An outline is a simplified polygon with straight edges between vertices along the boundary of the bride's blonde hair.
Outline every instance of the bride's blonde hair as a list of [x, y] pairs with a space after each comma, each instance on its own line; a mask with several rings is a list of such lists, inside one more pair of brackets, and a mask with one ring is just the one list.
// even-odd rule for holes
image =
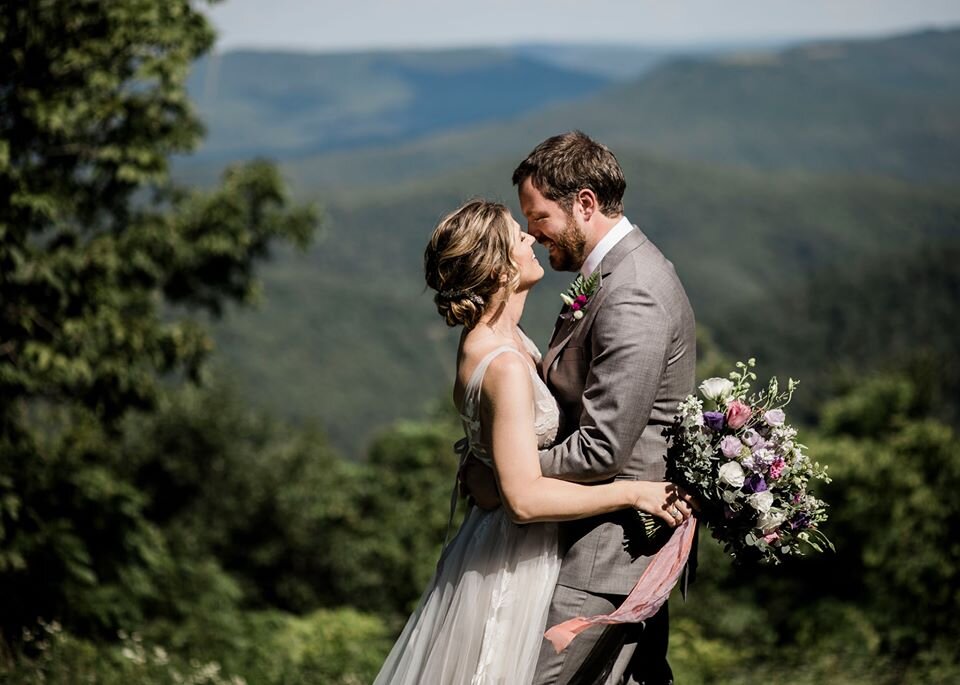
[[509, 209], [502, 204], [476, 199], [468, 202], [442, 219], [432, 234], [424, 255], [426, 285], [437, 292], [434, 298], [438, 311], [449, 326], [462, 325], [467, 328], [473, 328], [487, 309], [492, 305], [503, 307], [503, 302], [493, 303], [494, 296], [505, 285], [509, 293], [519, 286], [519, 268], [512, 256], [514, 237], [509, 220]]

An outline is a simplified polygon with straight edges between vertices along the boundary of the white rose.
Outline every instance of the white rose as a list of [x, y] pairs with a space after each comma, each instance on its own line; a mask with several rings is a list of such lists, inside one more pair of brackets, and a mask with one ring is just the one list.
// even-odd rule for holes
[[765, 534], [770, 532], [779, 527], [785, 521], [785, 514], [783, 510], [771, 507], [768, 511], [761, 516], [758, 521], [758, 526]]
[[720, 467], [718, 474], [721, 482], [736, 488], [742, 487], [745, 479], [745, 475], [743, 469], [740, 464], [735, 461], [729, 461]]
[[772, 493], [768, 491], [753, 493], [747, 498], [747, 502], [757, 511], [762, 514], [766, 514], [772, 506], [774, 497]]
[[701, 383], [699, 387], [700, 391], [706, 399], [717, 402], [730, 396], [734, 388], [733, 382], [727, 379], [715, 377], [706, 380]]

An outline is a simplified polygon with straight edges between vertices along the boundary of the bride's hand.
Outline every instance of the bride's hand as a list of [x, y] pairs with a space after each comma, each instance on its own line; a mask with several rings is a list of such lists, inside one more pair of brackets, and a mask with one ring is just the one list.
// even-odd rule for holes
[[679, 486], [669, 482], [641, 481], [629, 481], [634, 499], [633, 504], [634, 508], [660, 518], [670, 527], [675, 527], [691, 516], [694, 510], [699, 510], [699, 505], [695, 498]]

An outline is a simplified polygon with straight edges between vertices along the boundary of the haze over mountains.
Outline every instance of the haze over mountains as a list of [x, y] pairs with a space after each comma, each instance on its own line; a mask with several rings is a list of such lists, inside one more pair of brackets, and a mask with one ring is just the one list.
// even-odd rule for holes
[[649, 48], [630, 46], [530, 44], [507, 48], [491, 48], [315, 54], [291, 52], [242, 50], [209, 55], [197, 62], [188, 81], [188, 90], [207, 126], [208, 134], [200, 149], [190, 159], [191, 168], [202, 162], [218, 163], [243, 156], [261, 155], [276, 159], [297, 159], [335, 150], [351, 150], [408, 141], [443, 131], [456, 130], [543, 109], [545, 105], [579, 100], [612, 84], [640, 77], [666, 60], [683, 55], [723, 54], [746, 46], [714, 45], [667, 48]]
[[[221, 363], [240, 387], [280, 414], [321, 422], [339, 447], [356, 454], [375, 429], [396, 418], [417, 416], [448, 393], [455, 337], [435, 314], [420, 274], [423, 244], [438, 218], [472, 195], [484, 195], [516, 205], [508, 177], [514, 166], [543, 136], [578, 127], [613, 147], [627, 174], [626, 211], [676, 264], [699, 318], [730, 353], [777, 344], [768, 330], [810, 349], [803, 335], [815, 335], [822, 355], [824, 330], [817, 321], [791, 320], [790, 297], [831, 291], [822, 274], [843, 265], [875, 284], [878, 271], [909, 262], [911, 279], [923, 278], [917, 255], [960, 241], [960, 30], [924, 32], [873, 41], [823, 42], [772, 51], [673, 57], [637, 49], [611, 69], [598, 69], [595, 55], [578, 68], [573, 48], [549, 61], [532, 49], [321, 56], [233, 53], [220, 58], [216, 91], [202, 87], [210, 63], [198, 64], [193, 91], [207, 117], [209, 144], [200, 156], [179, 162], [180, 176], [201, 182], [226, 160], [255, 154], [277, 157], [299, 193], [326, 207], [325, 238], [305, 256], [283, 253], [264, 272], [265, 302], [258, 312], [230, 316], [218, 326]], [[544, 346], [568, 275], [550, 273], [529, 300], [527, 326]], [[883, 364], [891, 352], [910, 349], [901, 330], [871, 349], [870, 359]], [[870, 322], [918, 304], [885, 289], [885, 306]], [[770, 329], [744, 318], [744, 310], [765, 312]], [[791, 354], [775, 355], [776, 371], [791, 372]], [[751, 332], [744, 342], [730, 332], [734, 319]], [[931, 320], [957, 313], [945, 300]], [[843, 354], [855, 357], [848, 335]], [[816, 307], [805, 307], [803, 317], [815, 317]], [[802, 370], [818, 366], [806, 355]]]
[[439, 131], [492, 120], [502, 120], [530, 110], [532, 106], [577, 98], [596, 92], [610, 79], [561, 68], [508, 51], [481, 50], [313, 55], [292, 53], [239, 51], [206, 58], [197, 63], [188, 85], [210, 130], [198, 158], [220, 160], [252, 155], [267, 155], [277, 159], [298, 158], [328, 150], [347, 149], [400, 141]]
[[957, 31], [934, 31], [883, 40], [811, 44], [780, 52], [728, 54], [706, 59], [678, 58], [633, 81], [615, 84], [585, 100], [549, 106], [509, 122], [500, 122], [359, 154], [334, 154], [297, 162], [294, 174], [330, 184], [368, 184], [442, 172], [456, 167], [461, 156], [470, 155], [478, 162], [495, 159], [561, 130], [580, 127], [618, 150], [633, 149], [675, 158], [762, 168], [866, 173], [924, 180], [957, 180], [960, 176], [960, 75]]

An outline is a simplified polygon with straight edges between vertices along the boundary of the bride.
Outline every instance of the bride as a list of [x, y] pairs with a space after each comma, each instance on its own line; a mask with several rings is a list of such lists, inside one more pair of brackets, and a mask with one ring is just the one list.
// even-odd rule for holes
[[[671, 483], [625, 480], [596, 485], [582, 485], [542, 476], [537, 451], [553, 444], [559, 427], [559, 409], [536, 370], [540, 352], [518, 326], [529, 289], [545, 275], [532, 249], [534, 238], [523, 232], [504, 205], [474, 199], [444, 218], [434, 231], [425, 254], [426, 282], [435, 292], [436, 307], [449, 326], [464, 326], [458, 351], [454, 399], [460, 411], [466, 437], [466, 453], [493, 467], [504, 507], [490, 511], [471, 508], [455, 537], [443, 551], [435, 574], [376, 678], [375, 685], [428, 683], [438, 685], [530, 683], [536, 666], [549, 605], [560, 568], [555, 521], [578, 519], [631, 507], [658, 516], [672, 528], [691, 514], [690, 497]], [[682, 514], [676, 519], [668, 510]]]

